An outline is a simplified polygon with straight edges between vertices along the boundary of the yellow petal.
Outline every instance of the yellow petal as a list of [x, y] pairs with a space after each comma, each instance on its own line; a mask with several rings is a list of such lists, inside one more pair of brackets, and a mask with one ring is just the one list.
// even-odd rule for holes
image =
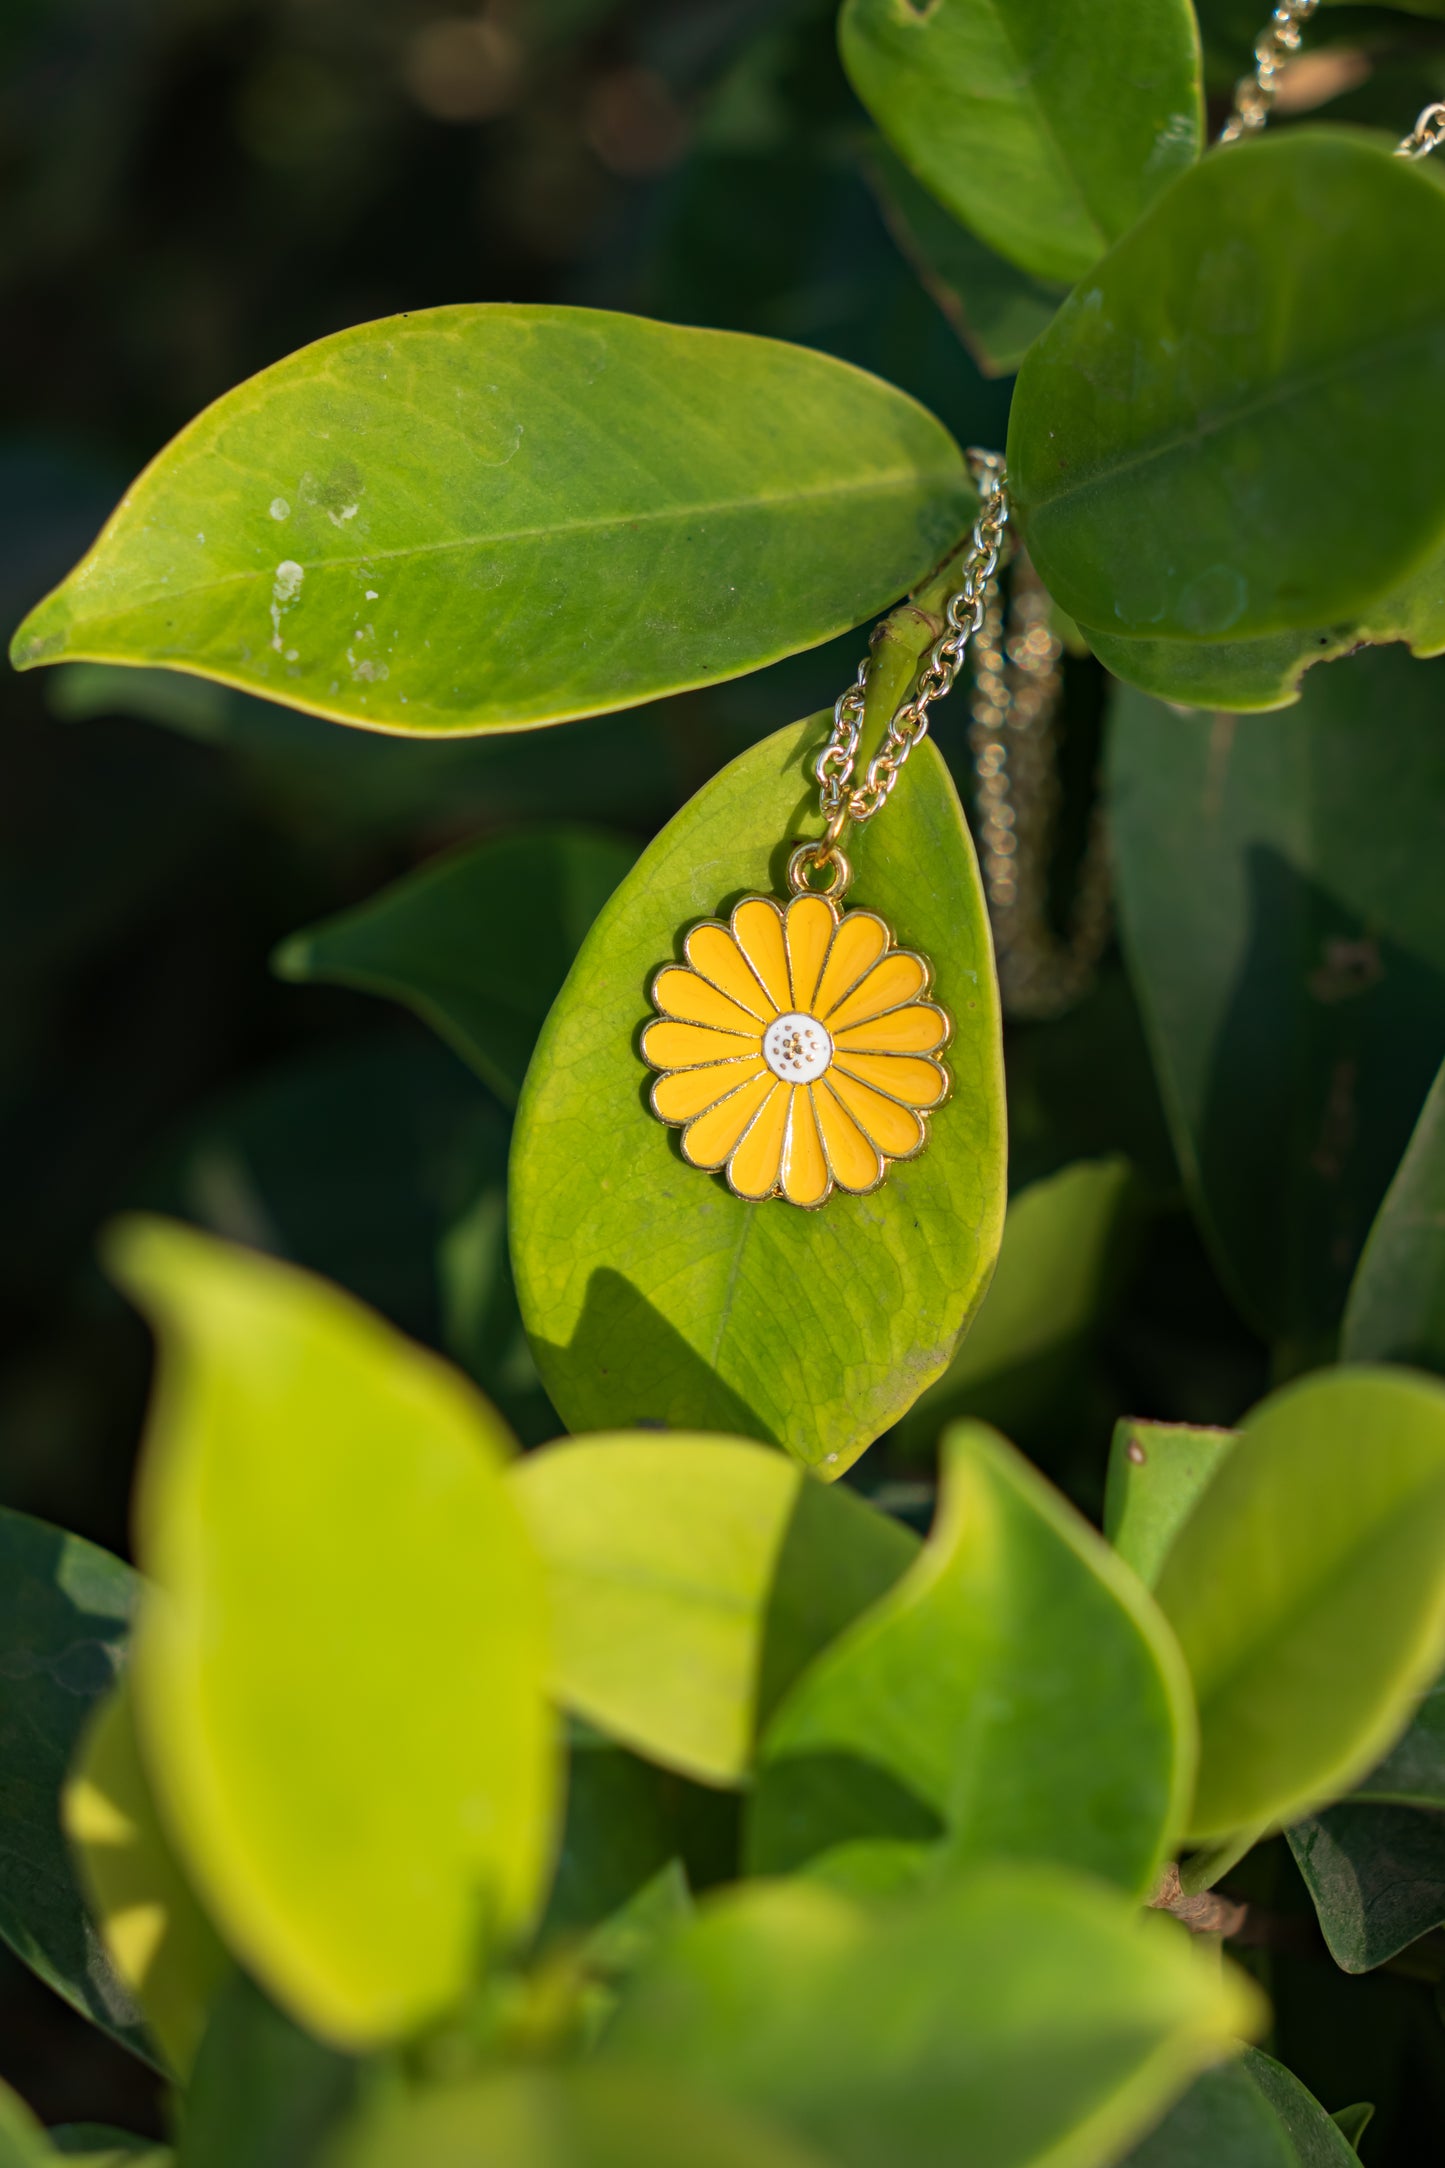
[[940, 1102], [947, 1091], [947, 1073], [940, 1064], [928, 1059], [892, 1054], [863, 1054], [850, 1052], [836, 1056], [834, 1067], [842, 1067], [849, 1073], [908, 1106], [927, 1109]]
[[853, 1024], [832, 1034], [839, 1051], [853, 1050], [886, 1053], [931, 1053], [943, 1045], [948, 1037], [949, 1025], [944, 1011], [930, 1003], [917, 1003], [895, 1009], [867, 1022]]
[[834, 907], [822, 895], [806, 894], [794, 898], [786, 908], [785, 937], [789, 960], [793, 1009], [810, 1014], [819, 978], [838, 924], [838, 916]]
[[827, 1163], [818, 1131], [811, 1094], [806, 1087], [793, 1087], [787, 1132], [782, 1155], [781, 1176], [783, 1193], [793, 1204], [808, 1207], [819, 1205], [829, 1192], [829, 1177]]
[[791, 1008], [791, 993], [783, 935], [782, 908], [771, 898], [754, 896], [745, 899], [732, 913], [732, 926], [739, 945], [775, 1006], [775, 1014]]
[[760, 1050], [760, 1039], [755, 1032], [748, 1037], [662, 1018], [649, 1024], [642, 1035], [641, 1050], [644, 1058], [651, 1066], [661, 1069], [680, 1068], [750, 1056]]
[[684, 943], [685, 954], [695, 970], [764, 1024], [772, 1021], [778, 1010], [768, 997], [729, 929], [716, 922], [707, 922], [691, 930]]
[[883, 1164], [879, 1154], [823, 1080], [811, 1089], [823, 1144], [834, 1180], [844, 1189], [857, 1193], [872, 1189], [882, 1178]]
[[831, 1033], [853, 1024], [868, 1021], [913, 1000], [927, 988], [927, 972], [920, 959], [907, 951], [895, 951], [881, 959], [843, 1000], [824, 1018]]
[[737, 1033], [754, 1040], [760, 1039], [759, 1020], [691, 969], [671, 966], [657, 974], [653, 982], [652, 997], [655, 1006], [667, 1016]]
[[728, 1181], [739, 1195], [754, 1200], [767, 1197], [777, 1186], [791, 1093], [789, 1087], [776, 1084], [735, 1150], [728, 1164]]
[[672, 1072], [659, 1077], [652, 1087], [652, 1108], [663, 1121], [674, 1123], [689, 1121], [753, 1077], [763, 1073], [764, 1065], [759, 1057], [732, 1063], [717, 1064]]
[[777, 1085], [770, 1072], [763, 1070], [689, 1124], [682, 1136], [683, 1155], [695, 1166], [712, 1169], [721, 1166], [760, 1107]]
[[864, 911], [845, 912], [826, 962], [815, 996], [813, 1013], [822, 1020], [845, 997], [888, 947], [890, 938], [886, 926], [874, 914]]
[[917, 1113], [854, 1079], [836, 1065], [828, 1072], [831, 1088], [879, 1150], [890, 1158], [908, 1157], [919, 1148], [925, 1137], [923, 1124]]

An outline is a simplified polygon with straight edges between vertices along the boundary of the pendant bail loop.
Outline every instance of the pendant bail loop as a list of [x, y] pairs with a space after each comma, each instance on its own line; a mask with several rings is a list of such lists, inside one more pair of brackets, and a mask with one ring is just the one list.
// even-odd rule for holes
[[[836, 903], [841, 901], [852, 881], [853, 871], [849, 858], [838, 846], [825, 838], [819, 842], [803, 841], [791, 852], [787, 869], [787, 884], [794, 897], [809, 893], [819, 894]], [[831, 868], [832, 878], [826, 887], [816, 887], [809, 877], [810, 871], [820, 873], [826, 868]]]

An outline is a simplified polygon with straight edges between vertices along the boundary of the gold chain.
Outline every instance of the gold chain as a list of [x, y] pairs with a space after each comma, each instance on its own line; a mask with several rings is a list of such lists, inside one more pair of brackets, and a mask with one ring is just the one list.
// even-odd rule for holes
[[[1255, 44], [1255, 71], [1237, 81], [1233, 110], [1218, 139], [1222, 146], [1264, 129], [1279, 92], [1281, 74], [1301, 47], [1303, 27], [1316, 12], [1321, 0], [1281, 0]], [[1399, 143], [1394, 155], [1411, 160], [1423, 159], [1445, 142], [1445, 102], [1426, 105], [1411, 130]]]
[[1396, 156], [1412, 160], [1422, 159], [1445, 143], [1445, 103], [1435, 101], [1423, 109], [1409, 134], [1402, 139], [1395, 152]]

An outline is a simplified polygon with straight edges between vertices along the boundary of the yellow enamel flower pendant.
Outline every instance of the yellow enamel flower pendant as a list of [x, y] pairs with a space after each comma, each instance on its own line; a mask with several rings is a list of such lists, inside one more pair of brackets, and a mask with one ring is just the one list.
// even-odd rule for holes
[[659, 1120], [682, 1129], [681, 1148], [690, 1165], [724, 1173], [734, 1195], [752, 1201], [776, 1196], [808, 1210], [824, 1206], [835, 1188], [860, 1195], [879, 1187], [891, 1161], [915, 1157], [927, 1143], [927, 1116], [945, 1100], [951, 1079], [939, 1056], [952, 1028], [945, 1010], [926, 998], [932, 973], [925, 957], [897, 947], [885, 920], [867, 909], [842, 910], [831, 896], [800, 887], [785, 906], [772, 896], [749, 895], [726, 921], [705, 921], [692, 928], [683, 944], [687, 963], [664, 966], [652, 979], [651, 998], [659, 1016], [644, 1029], [640, 1048], [648, 1065], [660, 1071], [650, 1099]]

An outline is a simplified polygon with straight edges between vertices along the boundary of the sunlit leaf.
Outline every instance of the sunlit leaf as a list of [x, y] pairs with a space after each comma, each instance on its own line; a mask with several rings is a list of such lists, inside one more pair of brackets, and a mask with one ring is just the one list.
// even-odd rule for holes
[[999, 1855], [1046, 1860], [1081, 1868], [1138, 1896], [1150, 1891], [1187, 1812], [1194, 1762], [1194, 1717], [1180, 1656], [1145, 1590], [1074, 1510], [1014, 1451], [981, 1426], [959, 1426], [943, 1442], [944, 1487], [931, 1541], [898, 1586], [819, 1657], [784, 1701], [762, 1741], [758, 1779], [749, 1805], [748, 1852], [753, 1871], [780, 1874], [810, 1863], [847, 1875], [856, 1848], [871, 1875], [878, 1839], [892, 1846], [899, 1870]]
[[0, 2082], [0, 2168], [44, 2168], [50, 2156], [43, 2132], [25, 2104], [9, 2087]]
[[864, 1904], [806, 1880], [756, 1885], [715, 1901], [631, 1987], [602, 2050], [609, 2060], [662, 2071], [774, 2118], [844, 2168], [956, 2168], [966, 2132], [969, 2156], [994, 2168], [1103, 2168], [1158, 2116], [1199, 2070], [1231, 2053], [1237, 2035], [1258, 2033], [1265, 2013], [1254, 1987], [1234, 1971], [1202, 1962], [1178, 1930], [1094, 1885], [1051, 1870], [1012, 1866], [976, 1872], [892, 1905]]
[[1177, 1424], [1150, 1423], [1126, 1418], [1117, 1423], [1111, 1447], [1105, 1507], [1105, 1534], [1123, 1559], [1150, 1588], [1156, 1586], [1168, 1549], [1239, 1434], [1233, 1430]]
[[1198, 35], [1191, 9], [1180, 0], [1121, 0], [1063, 11], [1043, 0], [845, 0], [840, 20], [840, 48], [853, 87], [906, 163], [942, 203], [1003, 256], [1042, 277], [1071, 282], [1082, 275], [1164, 186], [1199, 154], [1203, 123]]
[[827, 720], [815, 717], [763, 741], [715, 777], [665, 829], [601, 913], [540, 1036], [519, 1111], [512, 1163], [512, 1241], [519, 1296], [544, 1385], [570, 1430], [624, 1428], [644, 1423], [763, 1436], [831, 1474], [840, 1474], [945, 1366], [987, 1283], [1003, 1217], [1004, 1165], [999, 1023], [986, 909], [958, 798], [934, 747], [920, 744], [887, 810], [850, 845], [857, 875], [849, 899], [884, 916], [900, 942], [931, 954], [936, 997], [952, 1014], [952, 1098], [935, 1114], [922, 1156], [893, 1166], [880, 1190], [857, 1198], [838, 1193], [817, 1213], [773, 1200], [749, 1204], [683, 1160], [675, 1136], [650, 1113], [637, 1033], [648, 1017], [646, 990], [658, 967], [678, 954], [684, 931], [750, 891], [777, 891], [790, 840], [816, 797], [808, 766], [826, 736]]
[[883, 608], [927, 571], [964, 528], [972, 501], [959, 449], [929, 413], [881, 381], [806, 348], [592, 310], [492, 304], [435, 309], [345, 330], [282, 361], [220, 399], [175, 440], [133, 486], [87, 559], [23, 624], [12, 651], [18, 667], [71, 659], [180, 667], [361, 727], [444, 734], [563, 721], [739, 674], [828, 638]]
[[171, 2070], [184, 2080], [190, 2070], [215, 1997], [230, 1963], [186, 1880], [156, 1813], [151, 1787], [139, 1756], [130, 1688], [123, 1681], [97, 1712], [70, 1772], [63, 1799], [64, 1823], [94, 1915], [115, 1970], [136, 1998]]
[[127, 1641], [137, 1584], [129, 1567], [95, 1546], [23, 1514], [0, 1509], [0, 1795], [5, 1840], [0, 1845], [0, 1934], [49, 1987], [134, 2052], [150, 2060], [154, 2054], [133, 1996], [110, 1963], [81, 1899], [62, 1828], [60, 1792], [86, 1721], [114, 1684]]
[[1173, 711], [1124, 691], [1113, 706], [1109, 785], [1113, 862], [1125, 950], [1142, 1005], [1181, 1165], [1230, 1290], [1258, 1328], [1309, 1353], [1328, 1354], [1355, 1263], [1445, 1050], [1445, 928], [1434, 861], [1445, 766], [1437, 671], [1386, 648], [1309, 676], [1299, 706], [1262, 724]]
[[793, 1460], [744, 1441], [674, 1434], [665, 1438], [619, 1435], [560, 1445], [524, 1457], [509, 1477], [546, 1565], [553, 1630], [553, 1687], [565, 1705], [662, 1764], [713, 1783], [737, 1782], [751, 1764], [755, 1736], [797, 1674], [830, 1640], [897, 1581], [919, 1548], [914, 1535], [849, 1492], [822, 1487]]
[[425, 866], [348, 912], [291, 936], [276, 953], [275, 967], [283, 978], [343, 983], [401, 1000], [443, 1036], [509, 1106], [514, 1104], [541, 1024], [597, 911], [631, 866], [636, 852], [620, 840], [582, 830], [559, 829], [484, 841]]
[[[1110, 635], [1235, 641], [1354, 619], [1420, 570], [1445, 529], [1445, 414], [1434, 391], [1445, 354], [1445, 195], [1370, 138], [1314, 128], [1241, 144], [1184, 174], [1080, 285], [1024, 361], [1010, 417], [1008, 465], [1030, 552], [1053, 596], [1082, 625]], [[1369, 487], [1349, 486], [1324, 446], [1369, 446]]]
[[1408, 1372], [1362, 1369], [1320, 1373], [1274, 1396], [1252, 1415], [1169, 1549], [1156, 1593], [1182, 1644], [1200, 1707], [1201, 1757], [1191, 1834], [1204, 1840], [1252, 1825], [1286, 1822], [1350, 1789], [1397, 1739], [1445, 1657], [1445, 1386]]
[[483, 1948], [535, 1917], [550, 1845], [555, 1761], [542, 1692], [541, 1568], [501, 1476], [509, 1439], [494, 1413], [458, 1377], [338, 1291], [293, 1269], [159, 1221], [126, 1221], [111, 1240], [112, 1270], [156, 1323], [161, 1339], [161, 1378], [141, 1475], [137, 1528], [142, 1564], [160, 1594], [142, 1610], [134, 1669], [139, 1736], [160, 1809], [202, 1899], [233, 1949], [287, 2010], [337, 2046], [366, 2045], [408, 2030], [462, 1993]]

